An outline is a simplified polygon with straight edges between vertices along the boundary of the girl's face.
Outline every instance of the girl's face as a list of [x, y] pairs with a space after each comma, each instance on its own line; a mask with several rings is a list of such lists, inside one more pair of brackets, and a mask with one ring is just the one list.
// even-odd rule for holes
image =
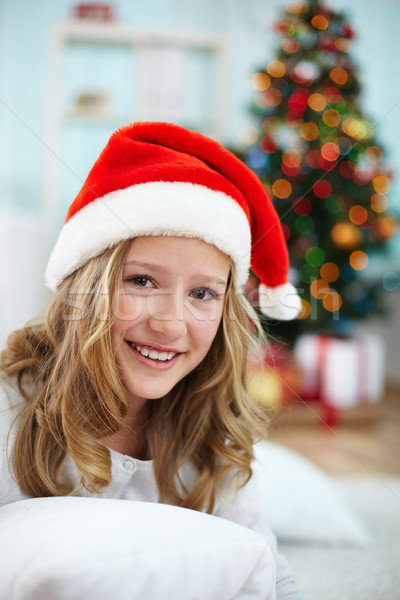
[[122, 277], [122, 287], [114, 302], [114, 313], [116, 318], [111, 330], [111, 338], [117, 366], [131, 401], [136, 403], [138, 410], [145, 400], [163, 397], [183, 378], [199, 365], [209, 350], [221, 321], [225, 294], [230, 268], [228, 257], [215, 247], [196, 238], [164, 237], [147, 236], [134, 239], [126, 257]]

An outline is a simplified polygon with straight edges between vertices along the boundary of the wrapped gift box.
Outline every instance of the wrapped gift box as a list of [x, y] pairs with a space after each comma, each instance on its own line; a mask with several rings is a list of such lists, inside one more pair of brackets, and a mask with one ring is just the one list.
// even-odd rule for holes
[[298, 397], [299, 390], [300, 372], [295, 360], [292, 350], [282, 344], [275, 342], [271, 342], [262, 348], [261, 353], [252, 351], [249, 357], [249, 368], [250, 390], [251, 394], [255, 397], [258, 402], [264, 405], [276, 408], [286, 406]]
[[371, 335], [361, 335], [345, 339], [326, 336], [310, 335], [301, 335], [296, 342], [294, 352], [301, 372], [300, 395], [303, 400], [317, 400], [337, 410], [344, 410], [367, 404], [377, 403], [383, 396], [385, 377], [385, 348], [383, 340], [379, 337]]

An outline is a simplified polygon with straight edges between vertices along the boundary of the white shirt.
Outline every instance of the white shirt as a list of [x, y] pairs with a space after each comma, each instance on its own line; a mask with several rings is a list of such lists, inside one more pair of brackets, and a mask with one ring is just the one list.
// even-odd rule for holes
[[[271, 530], [256, 480], [253, 476], [248, 483], [236, 493], [228, 492], [226, 498], [217, 497], [213, 514], [230, 520], [260, 533], [267, 541], [274, 555], [277, 571], [277, 600], [301, 600], [288, 565], [284, 557], [278, 553], [276, 539]], [[93, 494], [84, 489], [79, 490], [78, 496], [121, 499], [134, 501], [159, 502], [159, 495], [154, 473], [152, 460], [143, 461], [119, 453], [110, 449], [112, 464], [112, 478], [110, 484], [99, 494]], [[28, 498], [20, 488], [10, 472], [11, 464], [11, 454], [18, 427], [18, 419], [14, 422], [19, 412], [25, 404], [25, 400], [21, 397], [15, 383], [11, 378], [0, 383], [0, 506]], [[70, 455], [68, 453], [60, 471], [60, 480], [76, 485], [80, 482], [80, 475]], [[189, 463], [185, 463], [179, 473], [184, 485], [188, 490], [192, 487], [196, 477], [195, 468]]]

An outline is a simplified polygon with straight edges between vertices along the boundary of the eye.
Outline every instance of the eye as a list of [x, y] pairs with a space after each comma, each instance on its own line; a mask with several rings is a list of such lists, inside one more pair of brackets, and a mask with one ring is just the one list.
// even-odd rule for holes
[[217, 294], [213, 291], [209, 289], [205, 288], [198, 288], [190, 293], [190, 296], [195, 299], [200, 300], [211, 300], [217, 297]]
[[127, 278], [127, 281], [138, 287], [146, 287], [144, 288], [154, 287], [154, 285], [150, 278], [146, 276], [142, 275], [138, 275], [131, 277]]

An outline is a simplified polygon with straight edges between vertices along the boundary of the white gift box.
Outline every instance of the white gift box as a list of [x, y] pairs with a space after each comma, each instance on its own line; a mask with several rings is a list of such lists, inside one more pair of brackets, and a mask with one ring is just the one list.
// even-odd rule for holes
[[337, 409], [348, 409], [363, 404], [370, 404], [377, 403], [383, 396], [385, 376], [385, 346], [381, 337], [370, 335], [360, 335], [345, 339], [325, 336], [307, 334], [299, 337], [295, 345], [295, 356], [301, 371], [301, 395], [304, 400], [319, 400]]

